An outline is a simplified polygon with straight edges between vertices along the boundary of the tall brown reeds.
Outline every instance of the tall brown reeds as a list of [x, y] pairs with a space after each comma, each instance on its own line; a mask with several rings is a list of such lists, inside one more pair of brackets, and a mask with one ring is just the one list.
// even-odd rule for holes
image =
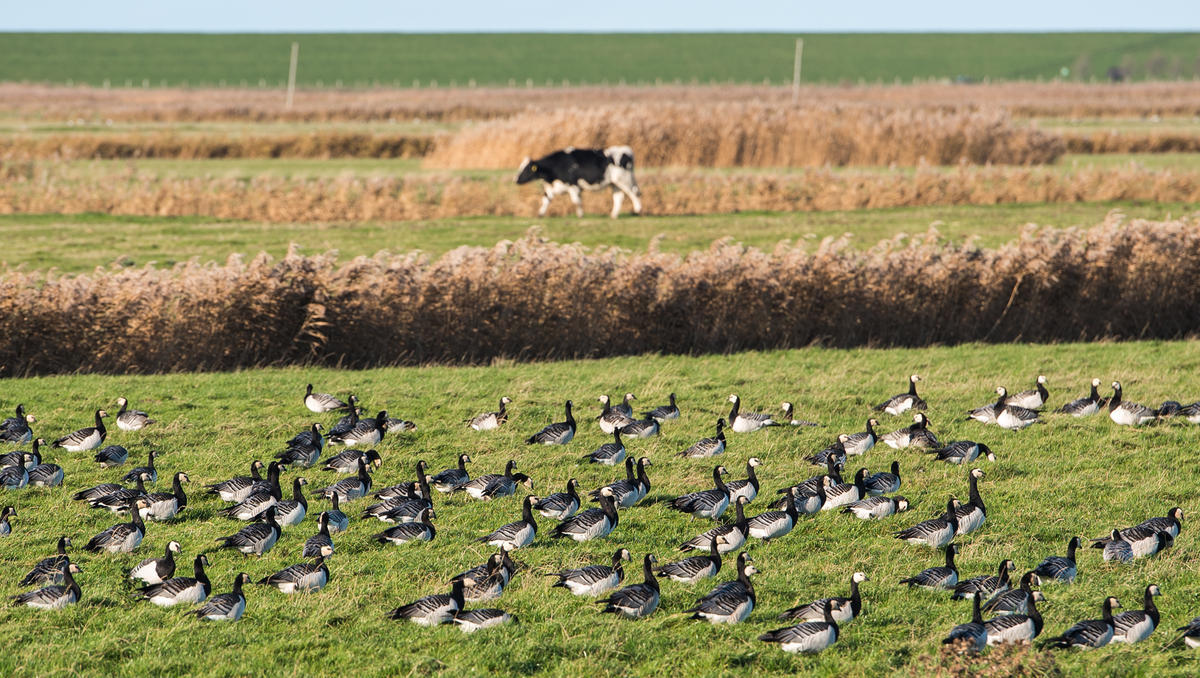
[[355, 133], [335, 131], [323, 131], [303, 134], [142, 134], [82, 133], [8, 136], [0, 139], [0, 157], [83, 159], [121, 159], [154, 158], [204, 159], [231, 158], [413, 158], [425, 156], [433, 146], [433, 137], [428, 135]]
[[1032, 165], [1052, 163], [1064, 150], [1061, 140], [1033, 128], [1014, 126], [1003, 112], [953, 112], [867, 108], [790, 108], [754, 104], [664, 105], [611, 106], [532, 113], [472, 125], [440, 140], [424, 163], [435, 168], [515, 168], [524, 157], [538, 157], [561, 147], [601, 147], [617, 144], [631, 145], [641, 166], [728, 167], [862, 166], [972, 163]]
[[[78, 167], [56, 162], [24, 161], [0, 164], [0, 213], [75, 213], [96, 212], [121, 215], [200, 216], [274, 222], [400, 220], [479, 216], [535, 216], [540, 193], [537, 187], [515, 185], [510, 178], [428, 174], [388, 177], [289, 178], [261, 176], [246, 180], [222, 177], [175, 177], [129, 171], [80, 177]], [[646, 215], [673, 215], [770, 211], [805, 211], [943, 205], [984, 205], [1033, 202], [1091, 202], [1133, 200], [1168, 202], [1200, 202], [1200, 173], [1150, 169], [1129, 165], [1112, 168], [1062, 169], [964, 166], [951, 169], [922, 168], [909, 173], [813, 169], [784, 172], [723, 173], [690, 171], [649, 172], [639, 175]], [[592, 213], [607, 214], [612, 200], [602, 193], [585, 193], [585, 208]], [[564, 215], [572, 211], [569, 201], [561, 200], [552, 207], [552, 214]]]
[[[407, 121], [413, 119], [451, 121], [489, 119], [524, 112], [621, 104], [712, 103], [760, 103], [792, 107], [791, 87], [738, 85], [670, 85], [655, 87], [594, 86], [543, 89], [507, 88], [320, 90], [300, 90], [292, 110], [284, 110], [284, 93], [277, 89], [184, 89], [98, 88], [0, 83], [0, 111], [47, 120], [98, 120], [171, 122], [228, 121], [260, 122], [277, 121]], [[1017, 116], [1097, 117], [1102, 116], [1200, 116], [1200, 83], [1187, 81], [1107, 84], [1014, 82], [969, 85], [938, 82], [915, 84], [861, 84], [853, 86], [808, 85], [801, 88], [800, 106], [875, 106], [902, 109], [937, 109], [1002, 108]]]
[[899, 237], [864, 252], [829, 238], [814, 249], [782, 244], [770, 252], [743, 247], [727, 239], [685, 257], [653, 251], [637, 254], [545, 242], [535, 235], [489, 248], [459, 248], [432, 262], [416, 254], [380, 255], [339, 264], [332, 256], [231, 259], [223, 265], [181, 264], [169, 269], [113, 270], [75, 276], [17, 270], [0, 274], [0, 374], [213, 370], [273, 364], [314, 363], [359, 367], [406, 363], [482, 363], [496, 358], [553, 359], [653, 352], [700, 353], [803, 346], [818, 342], [835, 346], [911, 346], [935, 343], [1169, 338], [1193, 336], [1200, 325], [1200, 221], [1127, 222], [1114, 215], [1089, 229], [1027, 229], [1017, 240], [995, 250], [942, 243], [934, 231], [909, 239]]

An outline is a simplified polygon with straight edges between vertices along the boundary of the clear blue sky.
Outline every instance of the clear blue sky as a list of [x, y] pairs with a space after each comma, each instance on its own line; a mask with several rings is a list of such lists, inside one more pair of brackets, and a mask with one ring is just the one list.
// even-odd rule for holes
[[508, 0], [342, 0], [204, 0], [197, 2], [186, 0], [12, 0], [0, 13], [0, 31], [276, 32], [512, 32], [761, 31], [784, 32], [969, 31], [1052, 31], [1145, 30], [1194, 31], [1200, 29], [1200, 0], [1007, 0], [999, 3], [974, 0], [840, 0], [767, 1], [761, 0], [569, 0], [514, 3]]

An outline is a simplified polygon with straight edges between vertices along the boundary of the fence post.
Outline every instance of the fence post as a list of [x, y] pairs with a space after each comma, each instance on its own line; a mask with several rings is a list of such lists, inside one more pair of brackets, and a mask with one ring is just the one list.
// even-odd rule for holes
[[803, 43], [803, 38], [796, 38], [792, 86], [792, 98], [793, 104], [798, 103], [800, 94], [800, 82], [802, 61]]
[[299, 42], [293, 42], [291, 48], [290, 64], [286, 98], [285, 108], [289, 110], [293, 107], [295, 84], [297, 70], [299, 47]]

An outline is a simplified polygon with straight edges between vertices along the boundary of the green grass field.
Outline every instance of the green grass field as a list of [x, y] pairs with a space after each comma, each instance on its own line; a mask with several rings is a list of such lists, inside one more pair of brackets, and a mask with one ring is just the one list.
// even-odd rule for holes
[[1061, 67], [1072, 68], [1074, 77], [1102, 77], [1111, 65], [1129, 69], [1133, 77], [1173, 78], [1195, 76], [1200, 34], [1185, 33], [925, 34], [306, 34], [207, 35], [189, 34], [51, 34], [7, 33], [0, 61], [0, 80], [63, 82], [141, 86], [144, 79], [152, 86], [212, 85], [278, 87], [286, 80], [291, 42], [301, 42], [298, 82], [306, 87], [410, 86], [415, 79], [427, 88], [434, 79], [441, 86], [466, 86], [471, 79], [482, 85], [534, 82], [535, 86], [570, 84], [685, 82], [787, 83], [791, 80], [795, 37], [805, 38], [803, 81], [810, 82], [869, 81], [918, 78], [1029, 79], [1058, 77]]
[[393, 252], [420, 250], [434, 257], [461, 245], [490, 246], [503, 239], [518, 239], [536, 225], [544, 237], [556, 241], [644, 250], [655, 237], [661, 250], [686, 254], [727, 236], [747, 245], [768, 249], [783, 240], [819, 242], [823, 238], [851, 233], [853, 245], [865, 248], [901, 233], [919, 234], [935, 226], [944, 237], [955, 242], [973, 236], [981, 246], [996, 246], [1014, 238], [1026, 224], [1063, 227], [1095, 225], [1114, 209], [1132, 218], [1158, 219], [1192, 213], [1195, 207], [1187, 204], [1064, 203], [1058, 204], [900, 208], [874, 210], [625, 218], [616, 221], [600, 216], [545, 218], [482, 217], [403, 222], [264, 223], [191, 218], [139, 217], [101, 215], [0, 215], [0, 237], [13, 245], [0, 256], [3, 264], [34, 269], [55, 268], [63, 272], [84, 272], [114, 263], [124, 266], [169, 265], [192, 258], [222, 262], [233, 252], [251, 256], [263, 251], [281, 257], [293, 242], [309, 255], [337, 249], [343, 259], [389, 250]]
[[[1200, 473], [1191, 456], [1200, 442], [1200, 427], [1177, 421], [1140, 429], [1116, 428], [1104, 415], [1082, 420], [1047, 415], [1047, 423], [1016, 434], [962, 420], [963, 409], [985, 403], [996, 384], [1026, 389], [1038, 373], [1049, 375], [1052, 406], [1083, 394], [1090, 377], [1123, 379], [1129, 399], [1148, 403], [1200, 397], [1194, 378], [1200, 359], [1196, 342], [1119, 344], [969, 346], [890, 351], [813, 349], [698, 358], [656, 357], [467, 368], [384, 369], [360, 372], [296, 369], [147, 377], [69, 376], [5, 381], [5, 409], [21, 401], [38, 417], [35, 432], [49, 439], [90, 423], [90, 411], [123, 395], [160, 421], [141, 433], [111, 432], [108, 442], [127, 446], [140, 464], [149, 448], [160, 450], [159, 473], [189, 472], [189, 507], [175, 523], [151, 524], [145, 541], [135, 554], [92, 556], [78, 547], [117, 519], [69, 500], [77, 489], [119, 478], [128, 467], [101, 471], [86, 453], [50, 455], [67, 470], [66, 487], [8, 492], [2, 502], [18, 507], [13, 535], [2, 540], [0, 594], [15, 595], [17, 580], [65, 534], [73, 537], [84, 601], [58, 613], [3, 607], [0, 618], [6, 645], [0, 668], [5, 675], [290, 675], [298, 672], [371, 676], [488, 673], [500, 675], [926, 675], [947, 630], [970, 617], [967, 603], [899, 586], [896, 580], [942, 561], [941, 553], [890, 539], [891, 531], [934, 515], [949, 494], [966, 497], [966, 468], [940, 464], [913, 450], [875, 449], [851, 463], [879, 470], [899, 459], [912, 512], [871, 524], [829, 513], [804, 519], [792, 534], [766, 545], [752, 544], [759, 604], [747, 622], [733, 627], [713, 627], [680, 614], [714, 582], [689, 586], [664, 581], [662, 607], [648, 620], [633, 622], [602, 615], [592, 602], [549, 587], [546, 571], [606, 560], [618, 545], [673, 561], [677, 544], [711, 526], [667, 509], [669, 498], [707, 486], [715, 462], [742, 478], [747, 457], [761, 458], [762, 495], [748, 513], [760, 512], [776, 489], [818, 472], [802, 460], [840, 432], [860, 431], [872, 405], [903, 389], [906, 374], [919, 372], [933, 428], [943, 440], [970, 438], [988, 443], [998, 456], [981, 485], [989, 516], [982, 530], [960, 539], [963, 576], [993, 572], [1000, 559], [1013, 558], [1022, 572], [1049, 554], [1061, 554], [1070, 535], [1095, 536], [1181, 506], [1189, 518], [1196, 514]], [[182, 562], [208, 551], [215, 591], [227, 591], [234, 573], [245, 570], [257, 579], [296, 561], [322, 503], [313, 500], [308, 518], [261, 560], [215, 549], [215, 539], [241, 526], [215, 514], [221, 503], [200, 495], [201, 485], [243, 473], [252, 458], [269, 459], [289, 436], [317, 420], [300, 402], [307, 381], [339, 395], [358, 394], [366, 406], [417, 421], [418, 432], [382, 441], [377, 487], [411, 478], [418, 458], [441, 470], [467, 450], [474, 474], [497, 471], [512, 457], [544, 496], [575, 476], [587, 490], [620, 476], [619, 470], [581, 464], [580, 457], [608, 439], [592, 422], [598, 394], [632, 391], [649, 407], [676, 391], [684, 415], [654, 439], [630, 441], [632, 453], [651, 457], [653, 490], [643, 504], [622, 513], [620, 526], [608, 538], [579, 545], [549, 539], [547, 519], [534, 545], [515, 554], [524, 565], [500, 600], [483, 603], [516, 613], [521, 624], [467, 636], [451, 627], [428, 629], [383, 619], [387, 609], [445, 589], [448, 577], [485, 560], [489, 551], [471, 540], [519, 516], [519, 497], [487, 503], [438, 496], [438, 539], [428, 544], [383, 548], [370, 539], [384, 524], [353, 519], [349, 533], [336, 536], [330, 586], [317, 594], [291, 596], [253, 586], [246, 617], [235, 624], [201, 623], [178, 610], [133, 601], [126, 570], [173, 538], [183, 544]], [[1179, 646], [1163, 649], [1174, 628], [1200, 613], [1195, 531], [1189, 522], [1166, 554], [1125, 566], [1104, 565], [1097, 550], [1083, 549], [1075, 586], [1045, 586], [1047, 637], [1080, 619], [1095, 617], [1106, 594], [1137, 610], [1145, 584], [1161, 585], [1162, 628], [1141, 645], [1051, 655], [1062, 675], [1196, 675], [1195, 654]], [[864, 616], [845, 627], [839, 644], [815, 658], [791, 656], [755, 638], [781, 624], [773, 617], [793, 604], [844, 592], [855, 570], [867, 572]], [[710, 431], [734, 391], [754, 410], [772, 411], [785, 399], [797, 402], [799, 415], [820, 421], [824, 428], [731, 434], [728, 452], [717, 460], [682, 460], [672, 455]], [[577, 402], [581, 431], [567, 447], [528, 448], [520, 441], [560, 415], [566, 398]], [[501, 394], [514, 398], [511, 423], [490, 435], [468, 431], [459, 421], [493, 406]], [[308, 477], [311, 490], [333, 482], [329, 473], [311, 469], [284, 475]], [[885, 416], [880, 430], [899, 428], [910, 420]]]

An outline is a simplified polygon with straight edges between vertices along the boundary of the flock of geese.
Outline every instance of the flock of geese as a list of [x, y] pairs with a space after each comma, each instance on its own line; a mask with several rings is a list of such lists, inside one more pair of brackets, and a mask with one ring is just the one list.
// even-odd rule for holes
[[[787, 484], [765, 510], [748, 516], [749, 505], [761, 499], [760, 458], [747, 459], [744, 478], [730, 480], [725, 464], [712, 467], [712, 484], [668, 501], [666, 506], [701, 522], [697, 534], [677, 546], [687, 557], [664, 564], [652, 553], [642, 554], [641, 581], [629, 581], [624, 566], [634, 557], [626, 547], [615, 547], [611, 559], [547, 574], [556, 586], [576, 596], [595, 598], [603, 612], [637, 620], [658, 610], [663, 580], [691, 585], [718, 577], [735, 551], [733, 574], [681, 612], [716, 625], [744, 622], [759, 603], [753, 579], [758, 572], [747, 545], [783, 539], [808, 517], [830, 511], [870, 521], [892, 518], [910, 509], [898, 460], [886, 471], [871, 473], [864, 467], [845, 475], [849, 463], [881, 443], [895, 449], [916, 448], [942, 462], [960, 465], [997, 457], [987, 444], [969, 440], [938, 441], [913, 374], [907, 390], [878, 405], [861, 432], [843, 434], [806, 459], [824, 471]], [[328, 585], [336, 535], [373, 518], [381, 523], [372, 539], [384, 550], [438, 538], [436, 501], [496, 501], [535, 485], [510, 459], [501, 472], [474, 475], [470, 454], [459, 454], [456, 466], [432, 473], [424, 460], [415, 462], [416, 479], [378, 488], [372, 476], [384, 461], [376, 446], [388, 436], [417, 429], [413, 422], [389, 417], [386, 410], [365, 418], [353, 394], [345, 400], [308, 387], [302, 402], [313, 414], [346, 413], [329, 427], [315, 422], [292, 437], [273, 461], [252, 461], [249, 474], [206, 485], [205, 500], [225, 502], [221, 515], [232, 521], [218, 548], [262, 556], [310, 516], [305, 477], [294, 478], [289, 496], [281, 485], [281, 472], [315, 467], [341, 478], [311, 494], [327, 503], [316, 515], [317, 533], [303, 541], [304, 560], [256, 581], [286, 594], [317, 591]], [[625, 468], [625, 477], [586, 492], [573, 477], [561, 492], [522, 497], [519, 518], [475, 539], [497, 550], [487, 561], [449, 579], [450, 592], [436, 592], [387, 611], [387, 617], [427, 626], [456, 623], [465, 633], [513, 622], [511, 611], [472, 604], [498, 599], [521, 567], [512, 554], [538, 541], [590, 541], [619, 535], [624, 511], [634, 510], [651, 492], [651, 458], [638, 453], [636, 440], [652, 437], [681, 417], [673, 392], [667, 404], [637, 414], [630, 392], [617, 404], [604, 395], [596, 424], [612, 440], [581, 456], [581, 463]], [[1006, 558], [993, 573], [961, 577], [954, 560], [963, 538], [984, 527], [989, 513], [979, 485], [987, 474], [976, 466], [966, 471], [966, 502], [950, 496], [941, 515], [894, 531], [896, 540], [944, 551], [943, 562], [899, 581], [898, 585], [941, 592], [971, 602], [971, 620], [949, 630], [944, 642], [964, 651], [979, 651], [990, 645], [1032, 642], [1043, 632], [1042, 589], [1069, 586], [1081, 570], [1079, 536], [1064, 536], [1066, 555], [1050, 555], [1026, 573]], [[74, 500], [129, 518], [91, 537], [83, 548], [99, 557], [137, 551], [155, 522], [169, 526], [189, 505], [187, 472], [172, 473], [170, 491], [149, 491], [159, 478], [154, 451], [144, 464], [122, 474], [121, 481], [76, 490]], [[94, 410], [94, 424], [47, 442], [32, 432], [37, 419], [18, 404], [14, 416], [0, 423], [0, 441], [31, 447], [0, 455], [0, 486], [9, 491], [64, 485], [63, 468], [45, 459], [51, 451], [88, 452], [102, 468], [122, 469], [130, 460], [127, 448], [108, 443], [107, 411]], [[248, 609], [245, 586], [255, 579], [239, 571], [227, 592], [216, 593], [206, 573], [208, 553], [193, 556], [191, 577], [176, 574], [180, 543], [167, 540], [160, 556], [145, 558], [128, 569], [139, 597], [157, 606], [187, 606], [188, 613], [207, 620], [237, 620]], [[836, 643], [845, 627], [866, 611], [860, 586], [870, 580], [865, 572], [852, 572], [848, 595], [823, 597], [778, 613], [787, 624], [758, 636], [788, 652], [818, 653]], [[1116, 613], [1117, 598], [1105, 598], [1100, 619], [1080, 621], [1042, 642], [1049, 647], [1098, 648], [1112, 642], [1137, 643], [1159, 626], [1158, 585], [1146, 584], [1141, 609]], [[55, 552], [32, 566], [19, 583], [34, 589], [12, 598], [15, 605], [58, 610], [83, 598], [69, 534], [57, 538]], [[1120, 383], [1112, 382], [1112, 396], [1101, 398], [1096, 378], [1088, 394], [1054, 411], [1084, 418], [1105, 411], [1114, 424], [1133, 427], [1171, 418], [1200, 424], [1200, 404], [1169, 401], [1154, 409], [1124, 400]], [[1183, 510], [1173, 506], [1165, 514], [1092, 540], [1103, 560], [1124, 565], [1172, 546], [1181, 529]], [[796, 419], [792, 403], [782, 403], [783, 416], [745, 411], [737, 395], [731, 395], [729, 414], [715, 421], [715, 432], [676, 453], [682, 459], [710, 459], [726, 453], [726, 432], [750, 434], [772, 427], [816, 427], [814, 422]], [[1011, 394], [998, 387], [996, 400], [966, 413], [969, 419], [1016, 432], [1042, 420], [1049, 398], [1044, 375], [1031, 390]], [[569, 399], [562, 418], [525, 439], [528, 445], [566, 445], [574, 441], [579, 426]], [[510, 398], [503, 397], [498, 408], [463, 421], [477, 432], [493, 431], [508, 424]], [[115, 422], [120, 431], [138, 431], [157, 422], [120, 397]], [[888, 433], [877, 434], [878, 416], [901, 416], [913, 412], [913, 423]], [[0, 536], [19, 528], [18, 512], [12, 504], [0, 511]], [[1188, 647], [1200, 647], [1200, 616], [1179, 630]]]

